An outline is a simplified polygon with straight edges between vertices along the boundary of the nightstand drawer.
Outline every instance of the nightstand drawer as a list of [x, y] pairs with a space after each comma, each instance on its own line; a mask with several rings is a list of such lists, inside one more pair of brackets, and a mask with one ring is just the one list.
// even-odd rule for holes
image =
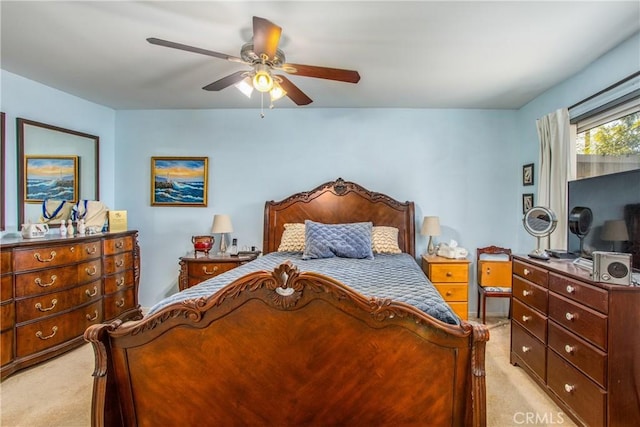
[[433, 283], [440, 282], [461, 283], [459, 282], [468, 283], [468, 264], [434, 264], [430, 266], [429, 278]]
[[456, 314], [459, 317], [464, 320], [467, 320], [468, 314], [468, 303], [466, 302], [449, 302], [447, 303]]
[[455, 301], [468, 301], [468, 287], [466, 283], [462, 284], [447, 284], [449, 283], [442, 284], [436, 283], [435, 286], [444, 299], [444, 300], [448, 302]]
[[207, 279], [218, 275], [236, 268], [239, 264], [230, 262], [228, 263], [199, 263], [190, 263], [188, 267], [188, 273], [190, 278], [198, 278], [202, 281]]

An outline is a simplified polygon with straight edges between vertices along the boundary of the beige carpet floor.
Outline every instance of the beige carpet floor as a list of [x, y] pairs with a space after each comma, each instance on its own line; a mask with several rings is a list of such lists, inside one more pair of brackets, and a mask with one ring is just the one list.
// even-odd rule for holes
[[[87, 344], [52, 360], [14, 374], [0, 383], [0, 425], [4, 427], [84, 427], [90, 425], [90, 417], [92, 386], [92, 375], [94, 362], [92, 346]], [[490, 340], [487, 344], [486, 366], [487, 402], [487, 424], [491, 427], [502, 427], [532, 425], [537, 427], [552, 426], [572, 427], [576, 426], [533, 381], [519, 368], [512, 366], [509, 362], [510, 327], [506, 319], [492, 319], [488, 322], [490, 329]]]

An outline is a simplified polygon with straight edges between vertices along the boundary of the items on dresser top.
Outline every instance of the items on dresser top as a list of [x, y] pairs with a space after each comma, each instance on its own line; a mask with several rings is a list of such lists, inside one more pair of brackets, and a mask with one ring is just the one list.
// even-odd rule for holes
[[629, 286], [600, 283], [591, 280], [590, 271], [567, 260], [536, 261], [523, 256], [513, 256], [513, 306], [511, 352], [511, 363], [522, 367], [560, 406], [572, 418], [582, 426], [623, 426], [640, 425], [640, 398], [638, 394], [637, 373], [640, 338], [638, 331], [640, 324], [640, 288]]
[[81, 237], [61, 237], [57, 235], [48, 235], [39, 239], [3, 239], [0, 246], [2, 261], [0, 293], [0, 338], [1, 344], [0, 371], [2, 378], [20, 369], [51, 358], [84, 343], [82, 335], [89, 325], [118, 318], [126, 319], [139, 317], [138, 293], [140, 257], [136, 231], [122, 233], [110, 233]]
[[434, 255], [422, 255], [422, 268], [427, 277], [434, 285], [446, 302], [459, 317], [464, 320], [468, 320], [468, 289], [469, 267], [470, 261], [465, 259], [452, 259]]

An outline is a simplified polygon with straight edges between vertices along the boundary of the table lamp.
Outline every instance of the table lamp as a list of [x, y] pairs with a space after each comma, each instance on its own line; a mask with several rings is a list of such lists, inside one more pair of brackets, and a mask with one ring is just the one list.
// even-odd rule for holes
[[233, 228], [231, 220], [229, 215], [223, 214], [215, 214], [214, 217], [211, 232], [221, 234], [220, 239], [220, 249], [219, 254], [226, 255], [227, 246], [226, 241], [226, 233], [230, 233], [233, 232]]
[[627, 241], [629, 237], [625, 221], [623, 220], [606, 220], [603, 226], [600, 238], [605, 241], [611, 241], [611, 250], [614, 251], [615, 249], [615, 241]]
[[428, 252], [429, 255], [433, 255], [435, 252], [435, 247], [433, 243], [433, 236], [440, 236], [441, 232], [439, 221], [439, 217], [435, 216], [425, 216], [423, 222], [421, 230], [421, 235], [429, 235]]

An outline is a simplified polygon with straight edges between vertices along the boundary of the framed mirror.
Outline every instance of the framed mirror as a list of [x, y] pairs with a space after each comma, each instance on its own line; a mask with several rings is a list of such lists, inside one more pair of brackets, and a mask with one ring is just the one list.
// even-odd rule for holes
[[92, 135], [25, 119], [17, 118], [18, 144], [18, 230], [24, 222], [46, 222], [52, 227], [59, 226], [62, 219], [68, 219], [73, 204], [81, 200], [99, 200], [99, 137]]
[[537, 249], [534, 249], [529, 255], [530, 257], [545, 260], [549, 258], [549, 256], [545, 250], [541, 248], [540, 239], [549, 235], [554, 231], [557, 225], [557, 220], [556, 216], [552, 210], [546, 207], [536, 206], [527, 211], [523, 219], [523, 224], [526, 231], [533, 236], [537, 237]]

